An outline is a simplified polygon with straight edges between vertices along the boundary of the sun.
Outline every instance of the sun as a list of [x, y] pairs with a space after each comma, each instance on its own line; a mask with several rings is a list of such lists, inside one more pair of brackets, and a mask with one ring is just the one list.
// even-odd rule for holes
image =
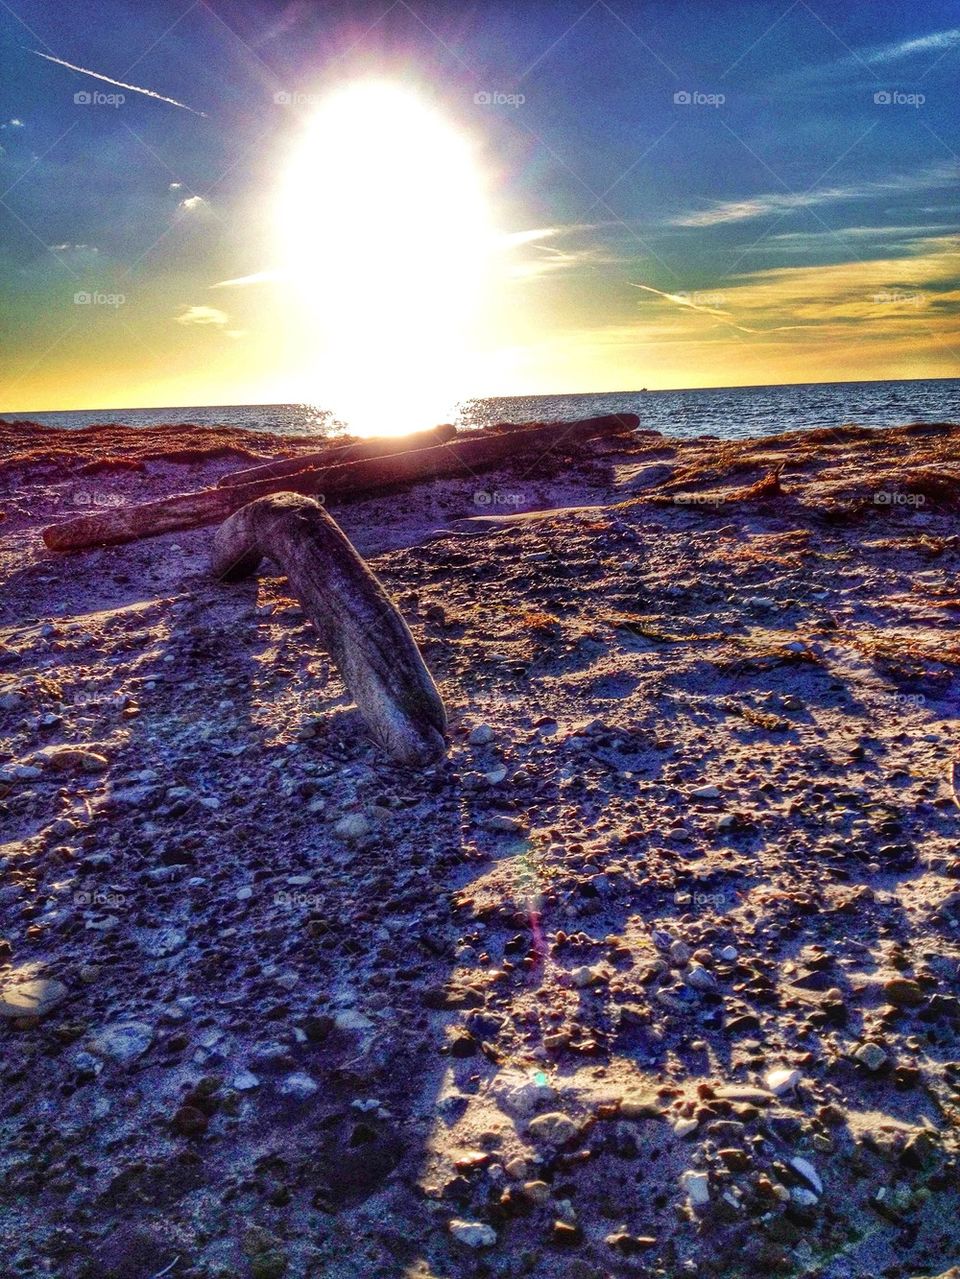
[[485, 179], [471, 140], [410, 88], [381, 81], [362, 81], [339, 89], [320, 105], [297, 145], [282, 187], [279, 215], [280, 247], [309, 322], [316, 326], [316, 367], [310, 371], [313, 401], [334, 411], [357, 434], [398, 434], [446, 421], [469, 388], [471, 357], [494, 242]]

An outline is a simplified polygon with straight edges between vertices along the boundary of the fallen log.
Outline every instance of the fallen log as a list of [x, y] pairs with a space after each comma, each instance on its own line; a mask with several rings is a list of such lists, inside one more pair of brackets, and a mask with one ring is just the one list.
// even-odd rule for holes
[[627, 434], [636, 428], [640, 420], [632, 413], [538, 426], [503, 432], [479, 432], [476, 436], [406, 453], [306, 469], [295, 474], [221, 488], [209, 488], [139, 504], [104, 508], [43, 529], [43, 541], [51, 550], [70, 551], [131, 541], [143, 537], [219, 523], [249, 502], [279, 490], [328, 499], [356, 499], [412, 483], [444, 478], [474, 479], [480, 472], [513, 460], [536, 458], [561, 448], [566, 451], [593, 438]]
[[286, 574], [289, 584], [320, 636], [379, 746], [396, 761], [414, 766], [434, 763], [445, 755], [446, 716], [443, 703], [409, 628], [384, 590], [345, 535], [319, 503], [307, 497], [286, 492], [259, 499], [237, 511], [218, 529], [213, 542], [212, 567], [222, 581], [235, 581], [251, 575], [266, 556]]
[[427, 430], [397, 437], [379, 437], [342, 444], [332, 439], [325, 449], [258, 465], [224, 475], [217, 482], [217, 487], [226, 487], [294, 474], [312, 467], [376, 457], [390, 456], [399, 453], [412, 451], [446, 442], [457, 435], [456, 426], [445, 424]]

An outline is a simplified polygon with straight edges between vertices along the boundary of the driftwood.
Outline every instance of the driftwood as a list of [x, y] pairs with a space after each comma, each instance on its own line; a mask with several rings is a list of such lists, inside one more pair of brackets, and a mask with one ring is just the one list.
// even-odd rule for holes
[[378, 437], [342, 445], [333, 440], [323, 450], [261, 464], [222, 476], [217, 483], [217, 487], [226, 487], [294, 474], [309, 468], [376, 457], [385, 457], [445, 443], [457, 435], [456, 427], [450, 423], [423, 431], [397, 437]]
[[316, 501], [290, 492], [259, 499], [233, 514], [215, 534], [212, 559], [214, 572], [221, 580], [232, 581], [251, 575], [265, 556], [279, 565], [331, 656], [378, 744], [395, 760], [408, 764], [430, 764], [445, 755], [446, 715], [440, 695], [404, 620], [340, 528]]
[[42, 530], [44, 542], [50, 550], [67, 551], [126, 542], [172, 531], [218, 523], [253, 500], [281, 490], [328, 499], [356, 499], [407, 484], [442, 478], [474, 479], [479, 472], [515, 459], [537, 460], [557, 449], [566, 451], [592, 438], [622, 435], [635, 429], [640, 420], [634, 415], [624, 413], [574, 422], [539, 425], [501, 432], [479, 432], [472, 437], [410, 452], [306, 469], [294, 474], [220, 488], [209, 488], [135, 505], [103, 508]]

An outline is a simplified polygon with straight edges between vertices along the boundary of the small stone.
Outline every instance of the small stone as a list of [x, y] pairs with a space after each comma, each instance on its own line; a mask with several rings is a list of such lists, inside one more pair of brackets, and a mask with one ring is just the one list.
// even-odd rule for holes
[[738, 953], [737, 948], [731, 945], [729, 945], [722, 948], [719, 952], [719, 957], [726, 962], [734, 962], [738, 957]]
[[87, 748], [67, 745], [45, 747], [35, 753], [32, 758], [36, 764], [45, 769], [64, 772], [68, 771], [92, 773], [102, 772], [108, 769], [110, 763], [105, 756]]
[[896, 1007], [916, 1007], [924, 1002], [924, 994], [922, 989], [916, 981], [905, 977], [895, 977], [886, 982], [884, 989], [884, 995], [887, 1003]]
[[19, 979], [13, 974], [0, 989], [0, 1017], [12, 1018], [29, 1017], [41, 1017], [62, 1002], [69, 994], [67, 987], [60, 982], [53, 979], [38, 978], [28, 979], [23, 978]]
[[698, 991], [708, 993], [716, 992], [718, 988], [717, 980], [709, 970], [699, 965], [693, 965], [685, 977], [686, 985]]
[[681, 940], [676, 940], [669, 946], [669, 956], [672, 962], [677, 965], [684, 965], [689, 962], [691, 955], [690, 948]]
[[691, 1134], [696, 1131], [699, 1125], [699, 1121], [695, 1118], [682, 1118], [677, 1120], [673, 1126], [674, 1133], [680, 1138], [684, 1137]]
[[650, 1236], [641, 1236], [633, 1235], [625, 1231], [621, 1231], [608, 1235], [605, 1239], [605, 1243], [609, 1246], [616, 1249], [624, 1254], [629, 1255], [653, 1248], [657, 1243], [656, 1237]]
[[622, 1097], [619, 1108], [619, 1114], [623, 1119], [634, 1120], [644, 1118], [661, 1117], [664, 1109], [663, 1105], [654, 1093], [648, 1094], [634, 1094]]
[[580, 966], [571, 971], [570, 977], [574, 986], [581, 989], [597, 984], [605, 980], [604, 970], [599, 966]]
[[107, 1026], [91, 1038], [88, 1044], [89, 1050], [97, 1056], [106, 1057], [122, 1064], [129, 1064], [144, 1054], [152, 1044], [154, 1035], [153, 1027], [148, 1024], [139, 1022], [123, 1022]]
[[688, 1170], [681, 1175], [680, 1181], [682, 1186], [686, 1191], [690, 1205], [695, 1211], [706, 1207], [710, 1202], [709, 1178], [707, 1172]]
[[853, 1055], [857, 1061], [871, 1071], [876, 1072], [888, 1062], [888, 1056], [884, 1049], [875, 1043], [868, 1042], [859, 1046]]
[[770, 1071], [765, 1078], [765, 1085], [772, 1093], [779, 1096], [792, 1092], [799, 1083], [802, 1077], [800, 1070], [784, 1068], [780, 1068]]
[[562, 1246], [574, 1246], [582, 1240], [582, 1233], [578, 1225], [557, 1219], [553, 1223], [551, 1234], [552, 1242]]
[[473, 728], [469, 735], [468, 740], [471, 745], [489, 745], [494, 739], [495, 735], [493, 730], [488, 724], [480, 724]]
[[505, 1071], [496, 1077], [491, 1085], [491, 1095], [501, 1108], [511, 1114], [525, 1118], [533, 1114], [540, 1105], [555, 1101], [557, 1093], [541, 1072], [535, 1072], [531, 1078], [518, 1071]]
[[244, 1070], [235, 1075], [230, 1082], [230, 1087], [236, 1091], [242, 1092], [252, 1090], [259, 1086], [260, 1082], [259, 1078], [251, 1072]]
[[450, 1233], [457, 1241], [465, 1246], [476, 1249], [490, 1247], [497, 1243], [497, 1236], [495, 1231], [490, 1225], [481, 1222], [458, 1219], [454, 1219], [449, 1222], [448, 1228]]
[[209, 1122], [208, 1116], [195, 1106], [183, 1105], [174, 1114], [171, 1121], [171, 1128], [181, 1136], [190, 1137], [200, 1137], [205, 1132]]
[[335, 834], [342, 839], [349, 841], [360, 839], [370, 831], [370, 823], [361, 813], [347, 815], [339, 820], [334, 827]]
[[282, 1095], [300, 1101], [304, 1101], [315, 1094], [320, 1086], [310, 1076], [302, 1072], [294, 1072], [284, 1078], [280, 1085], [279, 1090]]
[[823, 1185], [820, 1177], [813, 1165], [805, 1158], [796, 1155], [788, 1161], [790, 1165], [808, 1184], [818, 1197], [823, 1193]]
[[691, 798], [702, 800], [715, 800], [721, 798], [721, 791], [717, 786], [708, 784], [693, 790], [690, 794]]
[[549, 1112], [532, 1119], [528, 1126], [529, 1133], [536, 1140], [554, 1147], [564, 1146], [579, 1135], [580, 1127], [571, 1119], [560, 1112]]
[[524, 831], [525, 827], [523, 822], [520, 818], [506, 814], [496, 814], [487, 819], [485, 825], [488, 830], [507, 833], [520, 833]]

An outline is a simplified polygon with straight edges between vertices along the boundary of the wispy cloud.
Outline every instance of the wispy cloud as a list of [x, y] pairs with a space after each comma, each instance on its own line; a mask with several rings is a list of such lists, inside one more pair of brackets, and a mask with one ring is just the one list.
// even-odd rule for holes
[[865, 51], [864, 58], [871, 62], [891, 62], [898, 61], [918, 53], [943, 52], [960, 43], [960, 28], [953, 28], [931, 33], [924, 36], [892, 43]]
[[276, 281], [282, 277], [282, 273], [275, 270], [269, 269], [244, 276], [231, 278], [217, 282], [209, 286], [211, 289], [232, 288], [243, 288]]
[[52, 55], [35, 50], [30, 50], [37, 56], [54, 64], [59, 65], [78, 73], [95, 79], [168, 104], [185, 110], [206, 119], [206, 113], [177, 100], [158, 93], [152, 90], [131, 84], [76, 65]]
[[220, 309], [203, 305], [193, 305], [185, 308], [179, 316], [175, 317], [178, 324], [186, 326], [223, 326], [229, 323], [229, 315]]
[[672, 225], [686, 227], [706, 227], [749, 220], [774, 214], [885, 195], [938, 189], [955, 185], [958, 169], [954, 162], [940, 161], [908, 174], [891, 175], [858, 183], [817, 189], [805, 192], [771, 192], [737, 200], [719, 201], [704, 210], [685, 213], [673, 219]]

